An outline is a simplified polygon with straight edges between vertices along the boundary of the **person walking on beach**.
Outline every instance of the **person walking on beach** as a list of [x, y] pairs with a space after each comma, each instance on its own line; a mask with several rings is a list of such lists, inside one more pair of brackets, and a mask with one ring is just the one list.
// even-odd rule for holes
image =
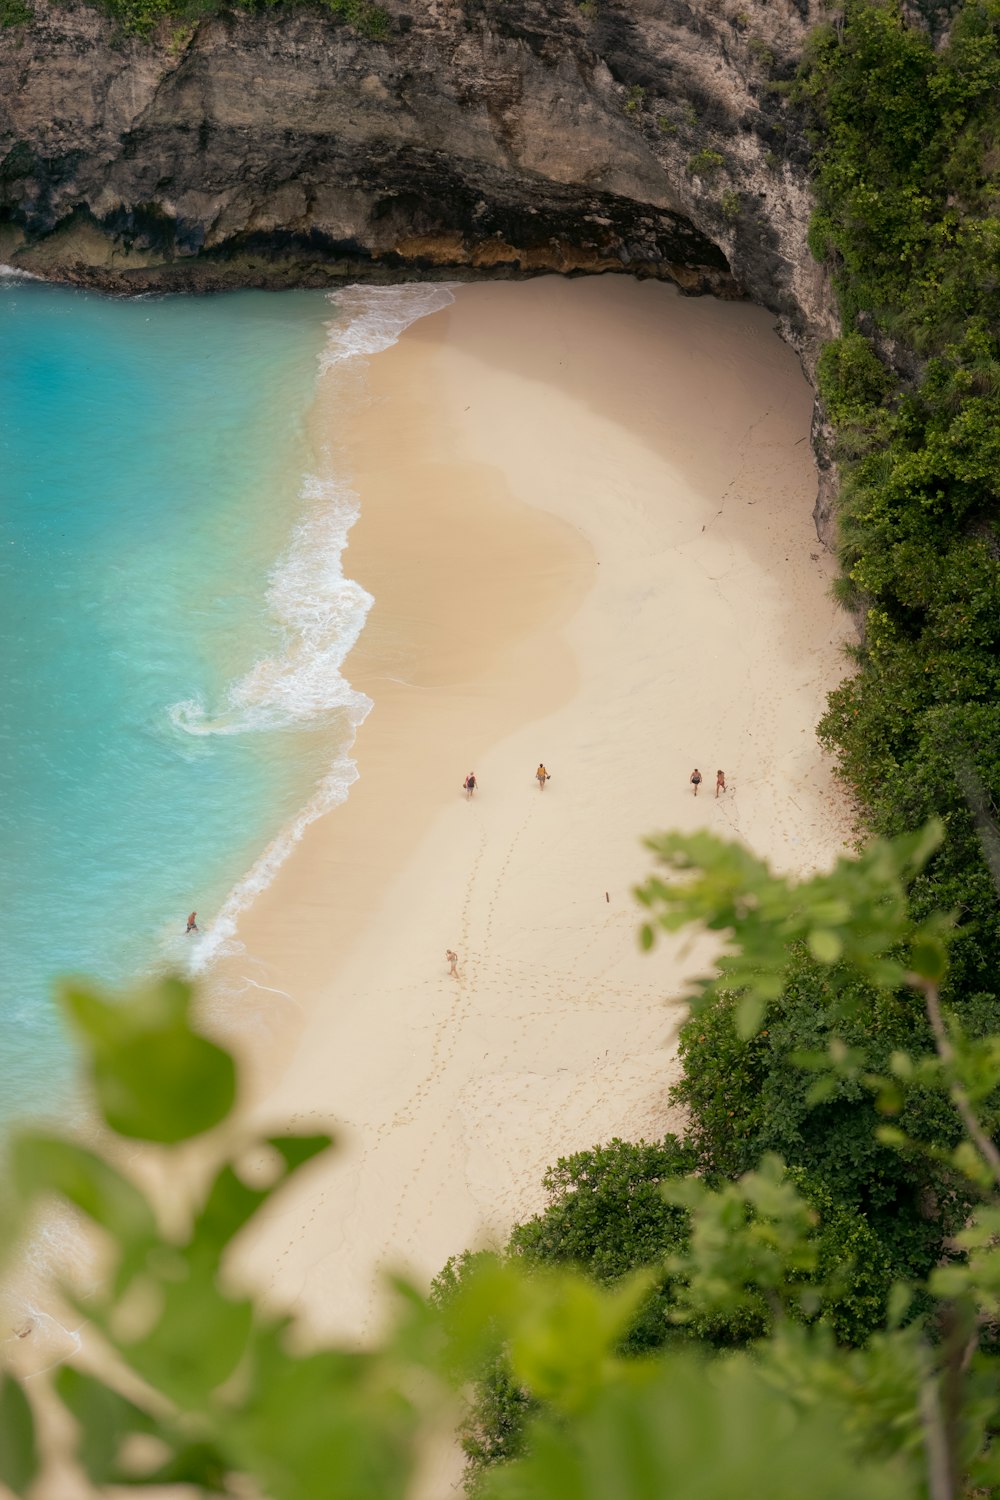
[[185, 935], [189, 934], [192, 931], [199, 931], [196, 921], [196, 911], [192, 911], [187, 920], [186, 932]]
[[449, 948], [446, 951], [446, 959], [449, 965], [449, 975], [453, 977], [459, 977], [457, 968], [458, 960], [457, 952]]
[[536, 772], [535, 776], [541, 790], [544, 790], [545, 784], [550, 777], [544, 765], [540, 763]]
[[470, 800], [477, 788], [477, 782], [474, 772], [470, 772], [465, 780], [463, 784], [467, 795], [467, 800]]
[[720, 791], [724, 793], [726, 790], [726, 783], [724, 770], [717, 770], [716, 789], [716, 798], [718, 798]]
[[698, 768], [695, 768], [689, 778], [693, 788], [694, 795], [697, 796], [699, 786], [702, 781], [702, 776]]

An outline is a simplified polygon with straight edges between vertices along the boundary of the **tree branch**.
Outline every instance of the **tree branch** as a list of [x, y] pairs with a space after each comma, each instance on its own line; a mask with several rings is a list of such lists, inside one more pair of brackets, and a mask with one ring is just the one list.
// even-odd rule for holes
[[935, 1376], [926, 1369], [929, 1362], [925, 1357], [921, 1362], [925, 1368], [925, 1374], [920, 1386], [919, 1402], [925, 1449], [927, 1458], [928, 1487], [931, 1500], [954, 1500], [948, 1445]]
[[1000, 1190], [1000, 1153], [977, 1119], [966, 1091], [955, 1075], [956, 1056], [944, 1023], [937, 986], [929, 982], [913, 976], [924, 995], [926, 1010], [934, 1036], [939, 1057], [952, 1074], [949, 1093], [968, 1134], [991, 1169], [996, 1186]]

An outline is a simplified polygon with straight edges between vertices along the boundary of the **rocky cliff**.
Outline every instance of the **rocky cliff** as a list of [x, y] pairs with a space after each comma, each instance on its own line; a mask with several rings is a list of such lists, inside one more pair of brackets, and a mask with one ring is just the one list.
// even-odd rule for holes
[[[206, 289], [230, 285], [322, 285], [344, 278], [617, 270], [671, 278], [687, 291], [749, 297], [771, 309], [811, 373], [817, 346], [836, 330], [830, 288], [805, 246], [810, 202], [802, 128], [777, 84], [792, 75], [806, 31], [819, 20], [823, 0], [386, 0], [388, 35], [375, 41], [317, 9], [213, 17], [182, 26], [164, 22], [150, 39], [123, 36], [112, 21], [89, 5], [38, 3], [33, 25], [0, 31], [0, 259], [55, 277], [130, 292], [160, 286]], [[813, 434], [822, 479], [816, 522], [827, 533], [833, 476], [826, 472], [822, 429]]]
[[804, 246], [809, 203], [804, 144], [774, 82], [791, 74], [807, 28], [819, 18], [819, 0], [388, 0], [386, 39], [368, 40], [331, 16], [300, 10], [163, 25], [150, 40], [123, 37], [99, 11], [81, 4], [43, 4], [33, 25], [0, 32], [0, 258], [49, 274], [96, 281], [123, 290], [154, 284], [319, 284], [345, 275], [623, 269], [670, 277], [687, 290], [748, 296], [774, 310], [805, 357], [832, 326], [828, 289]]

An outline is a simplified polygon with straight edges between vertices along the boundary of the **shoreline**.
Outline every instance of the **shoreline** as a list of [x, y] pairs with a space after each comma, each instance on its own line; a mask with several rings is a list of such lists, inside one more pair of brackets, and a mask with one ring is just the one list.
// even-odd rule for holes
[[[316, 936], [343, 961], [356, 931], [383, 897], [385, 880], [411, 854], [432, 820], [454, 801], [467, 770], [509, 725], [513, 714], [537, 714], [574, 688], [575, 670], [570, 651], [559, 639], [544, 662], [526, 648], [538, 620], [557, 628], [570, 617], [590, 584], [595, 559], [576, 530], [524, 504], [487, 465], [451, 458], [459, 438], [439, 409], [419, 397], [429, 357], [416, 332], [449, 315], [446, 306], [416, 318], [390, 347], [324, 370], [308, 423], [314, 449], [333, 448], [338, 472], [363, 495], [342, 556], [343, 573], [374, 598], [367, 619], [342, 668], [351, 689], [373, 703], [340, 755], [356, 762], [358, 773], [345, 800], [305, 824], [269, 881], [239, 913], [237, 932], [245, 951], [220, 955], [203, 976], [209, 1017], [242, 1058], [251, 1101], [270, 1091], [277, 1069], [297, 1044], [304, 1018], [323, 1003], [326, 976], [317, 970]], [[489, 625], [467, 641], [467, 610], [490, 611]], [[384, 443], [382, 410], [392, 408], [397, 461]], [[442, 775], [441, 740], [460, 743], [459, 759]], [[247, 1024], [248, 987], [266, 995]], [[529, 575], [522, 568], [525, 555], [537, 560]], [[443, 433], [432, 445], [425, 436], [434, 427]]]
[[[630, 887], [648, 867], [638, 840], [659, 827], [715, 826], [789, 869], [809, 870], [832, 859], [850, 833], [849, 816], [812, 735], [825, 693], [843, 674], [848, 623], [825, 594], [831, 568], [810, 530], [815, 478], [808, 442], [811, 396], [795, 359], [758, 308], [684, 299], [661, 285], [613, 279], [457, 286], [455, 304], [411, 325], [396, 344], [369, 362], [367, 403], [345, 439], [362, 505], [344, 567], [377, 600], [344, 670], [352, 685], [375, 699], [352, 751], [361, 773], [346, 802], [311, 829], [240, 925], [247, 953], [225, 961], [211, 1019], [251, 1058], [251, 1113], [260, 1121], [343, 1122], [341, 1152], [280, 1202], [240, 1256], [242, 1269], [277, 1302], [305, 1310], [314, 1333], [364, 1338], [373, 1328], [377, 1267], [403, 1263], [423, 1280], [461, 1249], [498, 1238], [542, 1204], [541, 1172], [559, 1156], [617, 1134], [660, 1134], [680, 1122], [666, 1104], [681, 1004], [663, 1005], [708, 950], [638, 955]], [[716, 763], [725, 767], [732, 791], [717, 803], [710, 793]], [[696, 760], [707, 782], [696, 802], [686, 782]], [[467, 805], [460, 781], [474, 767], [481, 792]], [[554, 777], [540, 794], [532, 773], [542, 758]], [[459, 949], [459, 982], [448, 976], [444, 948]], [[321, 394], [316, 420], [337, 423]]]

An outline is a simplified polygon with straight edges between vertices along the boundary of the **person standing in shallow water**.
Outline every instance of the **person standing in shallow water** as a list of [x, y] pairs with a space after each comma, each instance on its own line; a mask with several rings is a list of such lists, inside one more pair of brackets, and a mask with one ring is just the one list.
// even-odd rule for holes
[[718, 798], [720, 791], [724, 793], [726, 790], [725, 772], [721, 770], [717, 770], [716, 789], [716, 798]]
[[697, 796], [699, 786], [702, 781], [702, 775], [696, 767], [689, 778], [693, 788], [694, 795]]
[[186, 935], [193, 931], [199, 931], [196, 921], [196, 911], [192, 911], [187, 920]]
[[477, 788], [477, 782], [474, 772], [470, 772], [467, 777], [463, 785], [467, 795], [467, 800], [470, 800]]

